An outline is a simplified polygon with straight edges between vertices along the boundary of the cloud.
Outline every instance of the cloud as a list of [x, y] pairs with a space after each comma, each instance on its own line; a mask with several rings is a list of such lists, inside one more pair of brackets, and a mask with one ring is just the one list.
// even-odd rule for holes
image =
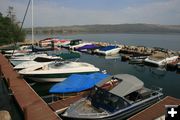
[[[45, 0], [43, 1], [36, 1], [34, 7], [34, 25], [37, 26], [52, 26], [73, 25], [95, 24], [112, 24], [133, 23], [145, 23], [166, 24], [180, 24], [180, 6], [179, 8], [180, 1], [178, 0], [155, 0], [152, 2], [145, 3], [141, 4], [129, 4], [122, 8], [122, 7], [114, 9], [113, 8], [109, 9], [85, 9], [85, 7], [81, 8], [65, 6], [66, 5], [57, 4], [58, 1], [51, 1]], [[16, 11], [17, 19], [22, 20], [27, 4], [28, 3], [22, 2], [15, 2], [11, 0], [9, 1], [5, 0], [1, 0], [4, 5], [0, 4], [0, 10], [5, 10], [5, 6], [12, 5], [13, 5]], [[25, 22], [25, 27], [30, 27], [31, 25], [31, 9], [29, 9], [28, 15]]]

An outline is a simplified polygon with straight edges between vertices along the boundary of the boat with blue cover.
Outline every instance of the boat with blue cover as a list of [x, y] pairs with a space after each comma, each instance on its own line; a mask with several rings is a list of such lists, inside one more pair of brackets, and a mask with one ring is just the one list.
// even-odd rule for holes
[[96, 53], [102, 55], [111, 55], [118, 54], [122, 47], [123, 46], [110, 45], [108, 46], [106, 46], [96, 50]]
[[63, 81], [59, 83], [56, 84], [50, 88], [49, 93], [54, 93], [58, 94], [71, 93], [79, 92], [90, 89], [91, 88], [96, 84], [102, 80], [110, 76], [110, 75], [97, 72], [98, 73], [86, 74], [73, 74]]
[[85, 45], [76, 49], [77, 51], [84, 52], [88, 53], [89, 51], [101, 48], [102, 46], [97, 45], [93, 44], [89, 44], [91, 45]]
[[[128, 74], [119, 74], [117, 75], [111, 76], [97, 83], [88, 96], [88, 97], [83, 98], [70, 105], [66, 111], [61, 115], [62, 118], [75, 119], [82, 119], [86, 120], [91, 119], [97, 120], [98, 119], [108, 120], [121, 119], [125, 119], [130, 116], [140, 111], [158, 101], [163, 95], [161, 91], [149, 89], [144, 87], [144, 83], [136, 77]], [[107, 89], [108, 88], [102, 88], [101, 86], [105, 83], [112, 80], [117, 80], [116, 84], [112, 87]]]

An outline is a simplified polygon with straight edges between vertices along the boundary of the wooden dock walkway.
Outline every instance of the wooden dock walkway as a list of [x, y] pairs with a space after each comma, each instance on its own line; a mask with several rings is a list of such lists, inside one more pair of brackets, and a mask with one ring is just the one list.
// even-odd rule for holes
[[24, 119], [27, 120], [60, 120], [61, 118], [54, 112], [52, 110], [48, 105], [48, 104], [44, 102], [41, 98], [29, 85], [13, 68], [9, 61], [1, 54], [0, 55], [0, 73], [4, 78], [7, 81], [9, 89], [11, 90], [13, 95], [19, 106], [24, 114]]
[[165, 119], [166, 109], [165, 110], [165, 105], [180, 105], [180, 99], [173, 98], [173, 97], [168, 96], [166, 97], [160, 101], [144, 110], [133, 116], [128, 119], [129, 120], [153, 120], [158, 119], [156, 120], [161, 120]]
[[62, 113], [68, 106], [76, 101], [77, 101], [82, 98], [87, 96], [87, 93], [83, 93], [85, 94], [82, 94], [75, 96], [60, 100], [59, 100], [55, 102], [50, 104], [50, 107], [57, 113]]

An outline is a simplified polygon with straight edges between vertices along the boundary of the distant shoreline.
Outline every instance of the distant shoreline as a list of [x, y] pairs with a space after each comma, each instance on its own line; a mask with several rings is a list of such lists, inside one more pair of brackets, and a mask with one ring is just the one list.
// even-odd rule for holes
[[[109, 33], [116, 34], [114, 33], [123, 34], [180, 34], [180, 25], [165, 25], [147, 24], [119, 24], [115, 25], [79, 25], [69, 26], [51, 27], [35, 27], [34, 29], [34, 33], [37, 34], [74, 34], [104, 34]], [[31, 28], [24, 28], [24, 29], [28, 35], [29, 34], [31, 33]]]

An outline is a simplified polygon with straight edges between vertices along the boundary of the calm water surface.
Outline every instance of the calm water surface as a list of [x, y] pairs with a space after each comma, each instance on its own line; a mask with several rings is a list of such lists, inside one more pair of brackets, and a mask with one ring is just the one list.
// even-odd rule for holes
[[[112, 75], [121, 73], [134, 75], [140, 79], [144, 82], [145, 86], [150, 88], [156, 86], [163, 88], [163, 93], [166, 95], [173, 96], [177, 98], [180, 98], [180, 75], [175, 72], [167, 71], [160, 69], [153, 68], [145, 66], [132, 65], [127, 63], [128, 62], [121, 62], [121, 58], [120, 57], [115, 59], [109, 59], [102, 57], [84, 54], [81, 53], [81, 57], [79, 61], [83, 61], [86, 62], [93, 64], [97, 67], [98, 67], [102, 70], [106, 70], [108, 74], [112, 74]], [[172, 35], [160, 34], [82, 34], [78, 35], [68, 35], [70, 36], [55, 35], [61, 38], [72, 39], [80, 38], [84, 40], [93, 41], [97, 41], [115, 43], [120, 43], [128, 45], [141, 45], [149, 47], [161, 47], [178, 51], [180, 51], [180, 35], [176, 34]], [[32, 87], [42, 96], [43, 96], [48, 94], [48, 89], [54, 84], [44, 83], [37, 83]], [[35, 39], [43, 39], [47, 37], [51, 37], [52, 36], [44, 35], [37, 35], [36, 34]], [[28, 38], [32, 37], [30, 35], [26, 37]]]

